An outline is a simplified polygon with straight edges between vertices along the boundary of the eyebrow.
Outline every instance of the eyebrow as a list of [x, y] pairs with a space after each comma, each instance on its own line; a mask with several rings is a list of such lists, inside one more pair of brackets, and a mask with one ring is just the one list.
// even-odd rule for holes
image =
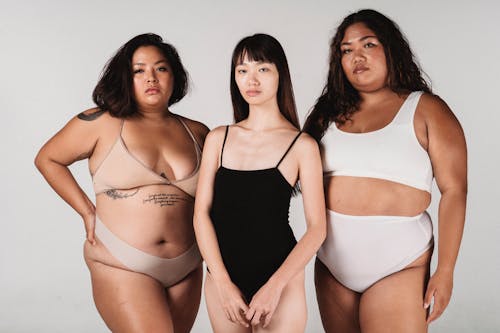
[[[368, 36], [364, 36], [360, 38], [359, 39], [360, 42], [366, 39], [371, 38], [377, 38], [378, 40], [377, 36], [373, 35], [366, 35]], [[350, 45], [353, 43], [349, 42], [343, 42], [342, 41], [341, 46], [344, 45]]]
[[[163, 59], [161, 60], [160, 60], [154, 63], [154, 65], [156, 65], [163, 62], [167, 64], [169, 63], [165, 60]], [[143, 65], [147, 65], [144, 63], [138, 62], [133, 64], [134, 66], [136, 65], [140, 66]]]

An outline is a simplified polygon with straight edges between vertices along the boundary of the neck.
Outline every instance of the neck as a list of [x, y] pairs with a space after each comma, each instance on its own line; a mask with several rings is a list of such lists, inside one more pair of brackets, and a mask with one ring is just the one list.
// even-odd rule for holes
[[164, 120], [166, 118], [171, 115], [171, 113], [167, 107], [164, 108], [140, 108], [139, 111], [141, 118], [147, 121], [152, 121], [156, 122]]
[[249, 115], [245, 122], [247, 127], [253, 130], [258, 131], [262, 131], [277, 127], [285, 120], [286, 120], [280, 111], [276, 101], [261, 105], [249, 105]]
[[373, 91], [367, 92], [361, 92], [360, 90], [359, 94], [361, 98], [361, 105], [363, 106], [378, 105], [382, 102], [394, 97], [398, 95], [390, 89], [386, 87]]

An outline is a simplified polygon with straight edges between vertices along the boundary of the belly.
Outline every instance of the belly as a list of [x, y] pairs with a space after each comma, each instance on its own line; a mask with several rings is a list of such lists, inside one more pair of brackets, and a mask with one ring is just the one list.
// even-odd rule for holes
[[384, 180], [371, 178], [357, 177], [338, 176], [336, 177], [325, 178], [325, 188], [326, 204], [328, 209], [344, 214], [353, 215], [377, 215], [400, 216], [415, 216], [426, 210], [430, 203], [431, 197], [430, 193], [406, 185]]
[[175, 187], [167, 185], [153, 185], [131, 190], [102, 193], [96, 197], [96, 211], [97, 215], [110, 231], [122, 240], [135, 248], [156, 256], [168, 258], [175, 257], [189, 249], [195, 240], [192, 222], [194, 202], [193, 198]]

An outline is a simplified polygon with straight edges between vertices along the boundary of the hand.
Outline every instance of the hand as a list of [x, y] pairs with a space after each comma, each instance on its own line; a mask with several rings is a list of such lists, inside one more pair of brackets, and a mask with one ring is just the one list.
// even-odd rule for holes
[[241, 292], [235, 284], [229, 279], [225, 280], [217, 281], [214, 278], [214, 282], [216, 286], [221, 304], [226, 315], [227, 319], [234, 323], [240, 324], [244, 327], [249, 327], [248, 323], [245, 319], [243, 315], [248, 311], [248, 307], [244, 300], [243, 296]]
[[91, 214], [87, 214], [81, 217], [83, 218], [83, 219], [86, 232], [86, 237], [88, 242], [92, 245], [96, 245], [95, 236], [95, 214], [93, 213]]
[[428, 316], [427, 321], [428, 324], [435, 320], [442, 314], [449, 303], [451, 297], [453, 285], [453, 272], [441, 272], [437, 270], [434, 275], [430, 278], [425, 295], [424, 300], [424, 308], [427, 309], [431, 304], [432, 298], [435, 298], [432, 306], [432, 310]]
[[263, 319], [264, 321], [263, 325], [264, 328], [268, 326], [279, 302], [283, 288], [279, 286], [275, 283], [269, 281], [264, 285], [263, 285], [253, 297], [250, 303], [249, 308], [246, 314], [246, 319], [251, 322], [251, 324], [255, 326], [259, 324]]

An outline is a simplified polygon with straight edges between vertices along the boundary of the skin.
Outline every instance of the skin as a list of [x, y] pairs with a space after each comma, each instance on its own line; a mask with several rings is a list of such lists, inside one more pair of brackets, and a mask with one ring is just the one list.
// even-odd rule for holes
[[[402, 270], [380, 280], [360, 295], [340, 284], [323, 264], [317, 260], [315, 268], [315, 278], [318, 302], [324, 327], [327, 332], [427, 332], [428, 324], [439, 317], [449, 303], [453, 285], [453, 274], [464, 226], [467, 187], [466, 146], [461, 126], [447, 105], [439, 97], [424, 94], [419, 101], [414, 120], [414, 129], [419, 143], [428, 153], [432, 163], [435, 178], [441, 194], [438, 218], [439, 247], [437, 269], [429, 279], [432, 248]], [[347, 27], [341, 46], [343, 53], [341, 63], [346, 77], [361, 96], [361, 105], [349, 121], [342, 125], [337, 125], [341, 131], [353, 133], [364, 133], [381, 129], [391, 122], [408, 95], [400, 96], [387, 87], [387, 68], [383, 46], [372, 31], [360, 22]], [[327, 208], [340, 213], [352, 215], [372, 215], [415, 216], [425, 211], [431, 200], [429, 193], [409, 186], [380, 179], [339, 176], [325, 180], [325, 192]], [[429, 306], [433, 300], [433, 306], [430, 312]]]
[[[220, 155], [226, 127], [218, 127], [208, 134], [202, 160], [197, 198], [195, 206], [194, 227], [200, 250], [210, 270], [206, 280], [205, 294], [212, 327], [215, 332], [304, 332], [307, 314], [304, 287], [304, 267], [317, 250], [324, 239], [326, 232], [323, 200], [321, 163], [318, 146], [310, 136], [302, 134], [279, 167], [279, 170], [289, 184], [294, 184], [300, 178], [303, 198], [307, 230], [282, 265], [258, 291], [247, 305], [239, 289], [231, 280], [222, 259], [213, 225], [209, 215], [212, 202], [215, 173], [219, 167]], [[235, 78], [241, 94], [249, 104], [249, 117], [231, 127], [228, 139], [225, 146], [223, 165], [228, 168], [242, 170], [264, 169], [275, 165], [280, 157], [278, 152], [284, 152], [298, 132], [281, 114], [278, 107], [276, 94], [278, 87], [279, 74], [274, 64], [251, 61], [245, 58], [243, 63], [236, 67]]]
[[[97, 309], [112, 332], [188, 332], [192, 326], [198, 310], [201, 293], [202, 264], [176, 285], [166, 288], [158, 281], [149, 276], [129, 270], [110, 254], [94, 233], [96, 214], [115, 235], [137, 249], [159, 257], [174, 258], [188, 250], [195, 240], [191, 222], [194, 199], [174, 186], [162, 185], [149, 185], [133, 189], [111, 191], [97, 195], [95, 206], [82, 190], [68, 169], [73, 162], [88, 158], [90, 171], [93, 175], [120, 135], [130, 154], [142, 163], [146, 168], [171, 180], [181, 179], [190, 175], [196, 167], [196, 155], [192, 140], [185, 129], [167, 108], [174, 82], [169, 65], [160, 51], [155, 46], [139, 47], [132, 57], [134, 95], [140, 115], [126, 120], [121, 130], [122, 121], [96, 109], [88, 110], [74, 118], [42, 147], [35, 160], [35, 164], [51, 186], [82, 217], [87, 236], [84, 246], [84, 255], [91, 274], [94, 299]], [[183, 118], [192, 131], [201, 145], [208, 130], [203, 124]], [[172, 206], [163, 206], [151, 199], [154, 195], [180, 198]]]

